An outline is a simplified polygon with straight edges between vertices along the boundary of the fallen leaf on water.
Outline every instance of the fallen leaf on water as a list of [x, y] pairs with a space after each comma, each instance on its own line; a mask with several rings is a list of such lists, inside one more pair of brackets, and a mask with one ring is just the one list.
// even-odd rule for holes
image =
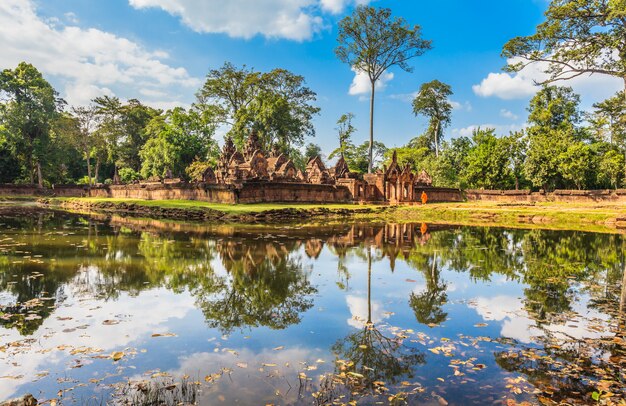
[[473, 326], [475, 327], [485, 327], [489, 325], [486, 323], [478, 323]]
[[274, 351], [278, 351], [284, 349], [284, 346], [280, 346], [273, 348]]
[[119, 324], [119, 320], [105, 320], [101, 323], [104, 325], [114, 325]]
[[125, 354], [124, 353], [124, 352], [119, 351], [117, 352], [113, 352], [110, 357], [115, 361], [117, 361], [123, 358]]
[[152, 334], [152, 337], [174, 337], [178, 336], [174, 333], [156, 333]]
[[262, 365], [266, 367], [275, 367], [278, 365], [274, 363], [263, 363]]

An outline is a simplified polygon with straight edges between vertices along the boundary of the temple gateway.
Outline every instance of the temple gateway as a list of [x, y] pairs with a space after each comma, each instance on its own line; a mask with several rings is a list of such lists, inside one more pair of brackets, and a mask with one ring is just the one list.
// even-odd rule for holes
[[[252, 186], [276, 189], [281, 183], [286, 188], [290, 188], [289, 184], [298, 184], [302, 190], [306, 190], [306, 185], [311, 185], [310, 190], [322, 190], [312, 185], [325, 185], [348, 190], [351, 201], [368, 202], [410, 203], [421, 201], [422, 192], [433, 194], [429, 197], [429, 201], [457, 200], [460, 194], [457, 189], [433, 188], [431, 177], [424, 171], [415, 174], [408, 164], [404, 166], [398, 165], [396, 153], [393, 154], [391, 164], [375, 173], [361, 175], [350, 171], [343, 155], [332, 168], [327, 168], [319, 156], [310, 159], [304, 172], [298, 170], [292, 160], [275, 147], [271, 152], [264, 151], [256, 132], [251, 132], [242, 151], [238, 151], [231, 137], [226, 138], [217, 166], [213, 168], [208, 168], [203, 175], [203, 184], [227, 185], [236, 189], [250, 188]], [[303, 198], [297, 200], [306, 201], [311, 199]]]

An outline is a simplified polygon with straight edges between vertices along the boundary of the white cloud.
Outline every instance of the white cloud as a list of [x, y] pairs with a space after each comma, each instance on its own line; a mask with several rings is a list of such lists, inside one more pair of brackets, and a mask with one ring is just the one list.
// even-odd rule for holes
[[[371, 90], [371, 85], [369, 77], [365, 72], [358, 71], [354, 68], [351, 68], [355, 75], [349, 89], [349, 95], [369, 95]], [[388, 72], [382, 75], [376, 83], [376, 90], [380, 91], [384, 90], [388, 82], [394, 78], [394, 73]]]
[[487, 123], [485, 124], [476, 125], [472, 125], [462, 128], [456, 128], [452, 129], [452, 134], [456, 136], [462, 136], [471, 137], [474, 131], [479, 128], [484, 129], [495, 129], [496, 135], [509, 135], [509, 133], [519, 131], [527, 127], [527, 124], [513, 124], [507, 125], [493, 124]]
[[140, 89], [153, 89], [166, 92], [170, 89], [199, 86], [200, 81], [190, 76], [184, 68], [171, 66], [161, 61], [169, 56], [162, 51], [149, 51], [139, 44], [128, 39], [93, 28], [84, 29], [76, 26], [62, 25], [42, 19], [37, 15], [35, 4], [32, 0], [3, 0], [0, 4], [0, 48], [2, 52], [0, 68], [14, 68], [21, 61], [32, 63], [47, 76], [51, 76], [65, 87], [61, 93], [70, 104], [85, 104], [94, 96], [112, 94], [117, 87], [129, 97], [136, 97]]
[[519, 117], [513, 113], [509, 110], [505, 109], [501, 109], [500, 112], [500, 116], [506, 118], [513, 120], [517, 120]]
[[[347, 321], [348, 325], [358, 329], [363, 327], [367, 324], [368, 316], [368, 303], [366, 298], [349, 295], [347, 295], [346, 300], [351, 316]], [[382, 305], [379, 301], [371, 301], [371, 321], [373, 324], [377, 324], [389, 317], [389, 313], [386, 313]]]
[[334, 14], [338, 14], [344, 11], [344, 10], [351, 2], [357, 5], [361, 5], [368, 4], [370, 0], [353, 0], [355, 1], [347, 0], [321, 0], [320, 4], [323, 10], [330, 12]]
[[[226, 2], [219, 0], [129, 0], [130, 5], [138, 9], [155, 7], [180, 17], [183, 23], [196, 32], [207, 33], [221, 33], [237, 38], [251, 38], [258, 34], [271, 38], [282, 38], [299, 41], [310, 39], [314, 33], [320, 30], [323, 26], [322, 18], [314, 13], [318, 0], [231, 0]], [[337, 7], [336, 2], [331, 2], [333, 7]]]
[[[528, 66], [519, 72], [513, 74], [505, 73], [491, 73], [478, 84], [472, 87], [475, 94], [482, 97], [496, 97], [507, 100], [516, 99], [524, 99], [534, 95], [540, 89], [534, 83], [542, 81], [548, 77], [545, 72], [548, 64], [542, 63], [536, 63]], [[571, 87], [585, 99], [589, 98], [591, 102], [606, 99], [622, 88], [624, 83], [619, 79], [604, 75], [583, 75], [568, 81], [559, 81], [558, 84]], [[513, 63], [520, 61], [514, 58], [507, 61]]]

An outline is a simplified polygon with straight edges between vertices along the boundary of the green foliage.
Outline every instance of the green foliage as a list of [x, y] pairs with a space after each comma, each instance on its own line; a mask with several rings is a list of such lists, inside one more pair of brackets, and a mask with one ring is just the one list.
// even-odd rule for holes
[[352, 124], [352, 120], [354, 119], [354, 113], [346, 113], [341, 116], [338, 120], [336, 130], [338, 134], [339, 147], [334, 150], [329, 154], [328, 158], [332, 159], [337, 156], [345, 156], [349, 150], [354, 148], [351, 139], [352, 134], [357, 130]]
[[309, 143], [305, 148], [304, 157], [307, 161], [311, 159], [321, 155], [321, 148], [318, 144]]
[[437, 80], [422, 84], [417, 95], [412, 102], [413, 112], [416, 116], [423, 115], [429, 117], [429, 133], [431, 133], [435, 146], [435, 152], [438, 157], [439, 154], [439, 145], [440, 141], [443, 136], [443, 129], [449, 125], [451, 121], [452, 105], [448, 99], [453, 93], [450, 86]]
[[0, 72], [0, 90], [4, 95], [4, 99], [0, 105], [0, 125], [3, 129], [4, 141], [20, 163], [20, 166], [26, 170], [23, 174], [32, 184], [37, 171], [39, 184], [43, 185], [43, 172], [39, 170], [46, 161], [50, 138], [50, 131], [52, 123], [64, 102], [59, 97], [54, 88], [45, 80], [40, 72], [32, 65], [22, 61], [14, 70], [6, 69]]
[[184, 170], [188, 179], [191, 181], [199, 182], [203, 180], [203, 177], [205, 170], [214, 166], [210, 163], [205, 161], [195, 160]]
[[[626, 78], [626, 48], [623, 41], [626, 36], [625, 0], [552, 0], [545, 14], [546, 20], [538, 26], [534, 35], [512, 38], [503, 48], [503, 56], [514, 59], [509, 61], [508, 70], [519, 71], [529, 64], [539, 62], [547, 64], [546, 72], [549, 76], [545, 82], [571, 79], [584, 74], [604, 74], [622, 79]], [[626, 99], [626, 87], [624, 95]]]
[[374, 165], [374, 137], [373, 130], [375, 85], [383, 73], [393, 66], [399, 66], [403, 71], [412, 72], [412, 67], [408, 64], [409, 60], [421, 55], [431, 48], [431, 42], [423, 39], [421, 35], [421, 28], [417, 25], [410, 26], [403, 18], [397, 17], [393, 18], [390, 9], [358, 5], [352, 14], [343, 18], [339, 23], [337, 40], [339, 44], [335, 51], [339, 60], [347, 64], [354, 70], [367, 74], [371, 84], [370, 109], [370, 136], [369, 143], [371, 147], [368, 154], [369, 159], [368, 172], [371, 172]]
[[141, 174], [144, 178], [155, 177], [164, 177], [169, 169], [174, 176], [181, 177], [186, 176], [185, 170], [197, 157], [203, 160], [207, 160], [209, 156], [217, 154], [217, 147], [212, 138], [215, 128], [213, 117], [207, 114], [202, 114], [193, 108], [188, 111], [182, 108], [176, 108], [152, 119], [145, 130], [149, 137], [139, 154], [142, 161]]
[[121, 168], [119, 171], [119, 176], [122, 183], [131, 183], [135, 181], [137, 181], [141, 179], [140, 175], [136, 171], [131, 168]]
[[577, 142], [570, 145], [564, 152], [559, 155], [558, 160], [559, 160], [558, 169], [565, 180], [573, 183], [579, 190], [587, 187], [590, 182], [588, 178], [588, 174], [593, 171], [592, 149], [586, 144], [582, 142]]
[[492, 189], [506, 189], [513, 186], [513, 175], [510, 163], [508, 139], [496, 137], [494, 129], [478, 129], [474, 131], [472, 138], [472, 145], [466, 157], [466, 166], [461, 176], [462, 176], [467, 184], [477, 188]]
[[257, 130], [262, 141], [268, 150], [275, 143], [285, 152], [293, 146], [302, 146], [305, 136], [315, 136], [315, 131], [312, 122], [314, 116], [321, 110], [312, 104], [316, 99], [316, 93], [306, 86], [304, 77], [283, 69], [275, 69], [267, 73], [257, 72], [244, 66], [240, 69], [229, 63], [225, 63], [220, 69], [210, 71], [203, 87], [198, 94], [198, 105], [206, 107], [214, 106], [216, 116], [221, 122], [232, 126], [229, 132], [238, 146], [242, 146], [251, 130]]
[[[573, 182], [571, 176], [578, 171], [570, 172], [565, 179], [560, 166], [560, 157], [567, 156], [568, 147], [573, 143], [581, 139], [581, 133], [575, 126], [580, 120], [580, 113], [578, 109], [579, 97], [570, 89], [552, 86], [541, 89], [531, 100], [529, 108], [529, 122], [530, 126], [527, 131], [529, 145], [524, 168], [524, 172], [529, 181], [536, 187], [541, 187], [546, 190], [551, 190], [557, 187], [562, 187], [566, 185], [568, 180]], [[579, 184], [585, 183], [580, 179], [576, 179]]]
[[[367, 141], [359, 145], [349, 148], [344, 155], [347, 164], [350, 170], [357, 173], [367, 173], [371, 162], [368, 157], [369, 147], [369, 142]], [[387, 151], [387, 147], [381, 142], [375, 141], [372, 150], [373, 164], [373, 168], [377, 168], [382, 162]]]
[[597, 173], [597, 183], [602, 187], [618, 188], [620, 184], [623, 184], [625, 176], [626, 176], [625, 171], [626, 162], [623, 154], [614, 149], [613, 148], [600, 156], [596, 173]]

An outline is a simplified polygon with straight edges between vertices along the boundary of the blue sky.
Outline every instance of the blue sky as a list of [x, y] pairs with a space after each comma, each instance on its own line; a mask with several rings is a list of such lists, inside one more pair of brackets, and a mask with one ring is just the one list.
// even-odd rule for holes
[[[541, 66], [535, 66], [513, 76], [501, 71], [506, 61], [500, 57], [502, 45], [513, 36], [530, 34], [541, 21], [548, 2], [544, 0], [450, 0], [443, 2], [412, 0], [228, 0], [1, 0], [0, 5], [0, 68], [12, 68], [23, 59], [37, 66], [71, 104], [85, 104], [93, 97], [104, 94], [116, 95], [123, 99], [136, 98], [155, 106], [165, 108], [192, 103], [206, 73], [228, 61], [262, 70], [282, 67], [304, 76], [308, 85], [317, 93], [321, 114], [315, 120], [317, 136], [312, 141], [321, 145], [326, 154], [336, 146], [335, 122], [342, 113], [353, 112], [356, 116], [356, 143], [367, 138], [369, 103], [353, 71], [334, 57], [338, 21], [360, 3], [391, 8], [394, 14], [422, 27], [424, 37], [433, 41], [434, 49], [411, 61], [415, 72], [409, 73], [393, 68], [377, 95], [375, 137], [390, 147], [402, 145], [425, 129], [426, 119], [412, 116], [410, 101], [421, 83], [436, 79], [452, 85], [455, 108], [452, 123], [445, 138], [467, 135], [477, 126], [495, 127], [501, 135], [524, 127], [527, 115], [525, 109], [534, 92], [533, 79], [541, 78]], [[583, 77], [570, 84], [583, 96], [583, 108], [609, 96], [622, 87], [620, 81], [602, 77]]]

